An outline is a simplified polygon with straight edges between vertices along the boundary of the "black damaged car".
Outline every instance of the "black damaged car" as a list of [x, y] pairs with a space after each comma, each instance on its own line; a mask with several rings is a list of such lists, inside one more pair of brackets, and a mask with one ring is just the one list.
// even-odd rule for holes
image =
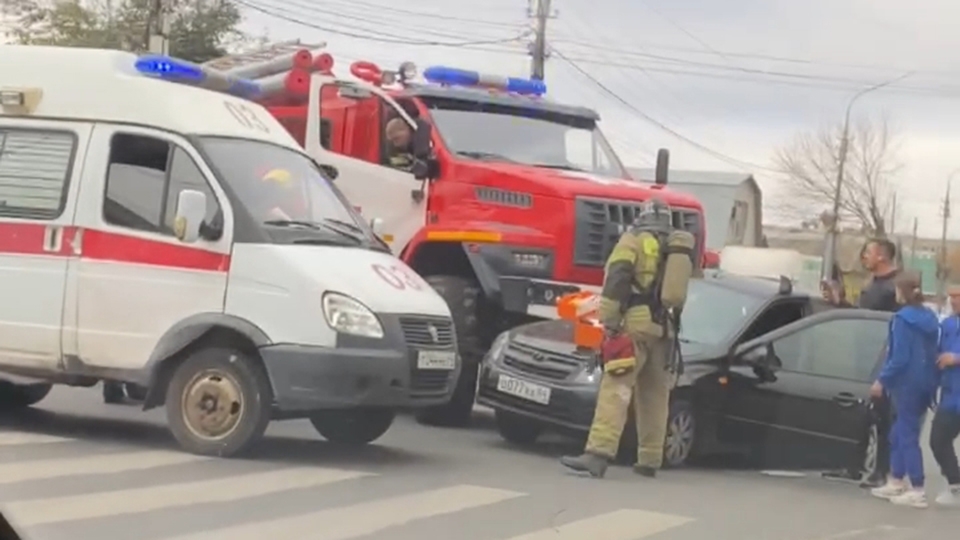
[[[677, 466], [707, 454], [736, 453], [780, 466], [837, 468], [860, 462], [865, 472], [872, 472], [876, 466], [877, 414], [869, 408], [869, 388], [881, 365], [890, 313], [832, 308], [816, 296], [795, 291], [788, 281], [717, 274], [692, 281], [682, 318], [680, 339], [685, 368], [672, 393], [664, 465]], [[547, 430], [585, 437], [592, 420], [601, 371], [592, 354], [574, 347], [571, 322], [557, 320], [534, 323], [500, 334], [481, 365], [478, 402], [494, 409], [499, 432], [509, 442], [531, 445]], [[635, 457], [636, 436], [631, 417], [622, 439], [621, 454], [626, 460]]]

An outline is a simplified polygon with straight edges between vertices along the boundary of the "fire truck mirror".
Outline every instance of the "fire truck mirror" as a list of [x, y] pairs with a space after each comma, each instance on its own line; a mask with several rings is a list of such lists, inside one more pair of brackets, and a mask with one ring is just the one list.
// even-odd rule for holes
[[659, 185], [666, 185], [668, 182], [669, 156], [669, 150], [662, 148], [658, 150], [656, 163], [655, 178], [655, 183]]
[[426, 160], [432, 156], [432, 148], [431, 144], [432, 134], [432, 125], [425, 120], [419, 118], [415, 120], [416, 124], [416, 128], [413, 136], [412, 147], [414, 157], [420, 160]]

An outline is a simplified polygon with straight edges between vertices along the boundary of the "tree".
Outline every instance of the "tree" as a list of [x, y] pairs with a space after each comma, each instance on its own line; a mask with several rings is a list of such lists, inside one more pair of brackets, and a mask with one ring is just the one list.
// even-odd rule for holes
[[[15, 41], [22, 44], [123, 49], [133, 51], [147, 50], [148, 25], [155, 2], [151, 0], [2, 0], [11, 4], [15, 23], [12, 33]], [[199, 63], [228, 54], [229, 47], [246, 40], [246, 36], [236, 28], [242, 17], [236, 5], [228, 0], [168, 0], [171, 22], [169, 41], [171, 55]]]
[[[887, 236], [887, 217], [892, 211], [893, 200], [891, 182], [903, 167], [898, 161], [899, 147], [898, 140], [885, 116], [875, 120], [864, 119], [852, 123], [842, 185], [839, 216], [841, 220], [855, 221], [857, 226], [869, 235]], [[809, 214], [811, 209], [832, 210], [836, 185], [843, 125], [826, 127], [817, 131], [799, 134], [788, 144], [776, 152], [774, 159], [775, 167], [788, 177], [787, 194], [788, 206], [802, 208]]]

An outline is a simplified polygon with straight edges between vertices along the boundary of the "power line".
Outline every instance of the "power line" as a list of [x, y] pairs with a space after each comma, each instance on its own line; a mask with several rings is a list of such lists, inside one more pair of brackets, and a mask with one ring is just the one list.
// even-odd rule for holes
[[428, 18], [456, 22], [464, 22], [473, 25], [480, 25], [512, 29], [516, 30], [522, 26], [519, 23], [515, 24], [471, 18], [461, 17], [436, 13], [417, 11], [381, 5], [376, 3], [357, 0], [349, 0], [348, 2], [338, 3], [338, 6], [349, 7], [366, 7], [375, 10], [422, 18]]
[[554, 49], [553, 52], [579, 73], [620, 103], [653, 125], [696, 148], [721, 160], [740, 168], [757, 169], [780, 173], [781, 171], [760, 165], [737, 159], [712, 149], [692, 139], [681, 134], [638, 108], [598, 80], [572, 60], [567, 57], [560, 51]]
[[332, 34], [369, 41], [417, 46], [429, 46], [461, 48], [477, 45], [489, 45], [515, 42], [525, 37], [523, 34], [507, 38], [475, 40], [467, 40], [456, 42], [449, 42], [411, 39], [401, 35], [384, 32], [361, 27], [353, 27], [356, 31], [347, 31], [342, 24], [337, 27], [315, 24], [296, 18], [298, 14], [289, 10], [273, 6], [263, 6], [260, 1], [248, 0], [234, 0], [237, 4], [275, 18]]

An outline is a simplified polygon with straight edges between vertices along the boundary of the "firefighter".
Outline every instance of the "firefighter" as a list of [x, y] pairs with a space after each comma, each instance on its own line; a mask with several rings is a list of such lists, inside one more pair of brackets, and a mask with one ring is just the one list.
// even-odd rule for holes
[[689, 232], [673, 230], [671, 209], [658, 198], [644, 203], [631, 226], [620, 238], [607, 260], [598, 316], [604, 327], [605, 335], [600, 354], [603, 370], [594, 418], [584, 453], [578, 457], [565, 456], [560, 461], [565, 467], [600, 478], [604, 476], [609, 462], [616, 454], [632, 401], [636, 418], [639, 446], [634, 472], [652, 478], [661, 466], [668, 418], [669, 396], [678, 371], [679, 349], [676, 345], [680, 311], [686, 299], [688, 283], [693, 274], [694, 238]]
[[387, 122], [385, 129], [385, 133], [386, 137], [389, 142], [388, 157], [388, 166], [403, 170], [408, 171], [412, 168], [414, 161], [414, 157], [411, 150], [413, 132], [409, 125], [401, 117], [395, 117]]

